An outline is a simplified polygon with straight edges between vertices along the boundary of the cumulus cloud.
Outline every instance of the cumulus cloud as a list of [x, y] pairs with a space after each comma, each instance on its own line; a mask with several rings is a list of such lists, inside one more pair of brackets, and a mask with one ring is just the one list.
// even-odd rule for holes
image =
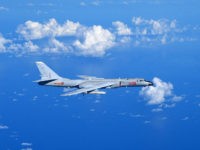
[[56, 20], [53, 18], [47, 22], [42, 24], [43, 23], [35, 22], [30, 20], [25, 22], [25, 24], [20, 25], [17, 30], [17, 33], [21, 34], [25, 39], [30, 40], [40, 39], [46, 37], [50, 37], [67, 36], [71, 36], [76, 34], [78, 29], [80, 26], [80, 24], [78, 22], [76, 23], [73, 22], [68, 20], [63, 24], [62, 25], [58, 24]]
[[29, 51], [34, 52], [38, 51], [39, 47], [36, 45], [31, 42], [33, 41], [28, 41], [24, 43], [24, 49], [28, 49]]
[[70, 48], [67, 45], [60, 41], [55, 38], [50, 38], [47, 45], [44, 47], [39, 47], [39, 46], [35, 44], [31, 41], [30, 40], [25, 42], [21, 44], [17, 44], [13, 43], [8, 47], [8, 50], [18, 52], [19, 54], [28, 53], [26, 52], [31, 53], [59, 53], [64, 52], [64, 53], [68, 52]]
[[127, 25], [120, 21], [116, 21], [112, 23], [115, 28], [116, 28], [118, 36], [119, 35], [131, 35], [132, 34], [131, 30]]
[[34, 45], [32, 41], [27, 41], [22, 44], [14, 43], [13, 42], [8, 46], [7, 50], [11, 52], [11, 51], [14, 52], [18, 52], [16, 51], [20, 50], [20, 53], [31, 52], [38, 52], [39, 48], [39, 46], [35, 44]]
[[7, 50], [6, 45], [7, 44], [11, 42], [12, 41], [5, 38], [0, 34], [0, 52], [6, 52], [6, 48]]
[[[133, 17], [132, 20], [133, 24], [137, 27], [135, 28], [140, 30], [137, 31], [141, 31], [137, 33], [140, 34], [146, 34], [159, 35], [170, 32], [171, 31], [176, 30], [177, 23], [176, 23], [177, 21], [176, 20], [160, 19], [159, 20], [149, 19], [149, 20], [141, 18], [142, 17]], [[139, 27], [141, 28], [138, 28]]]
[[[58, 24], [56, 20], [54, 18], [47, 21], [49, 22], [43, 23], [31, 21], [27, 21], [23, 24], [18, 27], [17, 31], [24, 39], [29, 41], [33, 40], [37, 40], [41, 39], [48, 38], [49, 40], [48, 44], [43, 48], [42, 47], [43, 52], [69, 52], [70, 48], [74, 47], [75, 49], [73, 52], [79, 55], [92, 56], [103, 56], [108, 49], [114, 46], [115, 40], [115, 35], [108, 30], [99, 25], [95, 25], [91, 27], [84, 26], [77, 22], [73, 22], [68, 20], [63, 24], [62, 25]], [[59, 37], [66, 38], [72, 37], [76, 40], [66, 43], [64, 43], [57, 39], [56, 38], [57, 37]], [[27, 46], [31, 46], [32, 50], [36, 50], [39, 48], [29, 42]], [[19, 45], [15, 45], [15, 47], [19, 47]], [[79, 51], [74, 51], [77, 50]]]
[[133, 17], [132, 20], [132, 22], [134, 26], [133, 33], [136, 38], [137, 44], [134, 44], [137, 46], [143, 44], [166, 44], [171, 42], [180, 41], [180, 39], [182, 39], [186, 41], [188, 41], [188, 39], [186, 38], [179, 37], [184, 30], [183, 28], [179, 28], [176, 20], [160, 19], [157, 20], [153, 19], [144, 19], [140, 17]]
[[69, 50], [69, 48], [62, 42], [54, 38], [52, 38], [49, 40], [49, 44], [48, 47], [44, 48], [44, 51], [47, 52], [55, 53], [64, 52], [68, 52]]
[[[148, 101], [146, 102], [150, 105], [152, 105], [161, 104], [167, 101], [167, 100], [171, 100], [172, 101], [177, 99], [177, 96], [173, 94], [173, 87], [172, 83], [168, 83], [163, 81], [160, 79], [156, 77], [154, 78], [153, 79], [154, 86], [147, 87], [143, 87], [140, 92], [140, 95], [145, 97], [144, 98]], [[180, 100], [182, 99], [179, 95], [178, 99]]]
[[97, 56], [102, 56], [105, 54], [106, 50], [114, 46], [115, 36], [108, 30], [101, 27], [103, 26], [98, 26], [94, 25], [93, 27], [89, 28], [86, 29], [82, 34], [82, 43], [80, 40], [76, 40], [73, 45], [80, 50], [80, 53], [84, 55]]
[[14, 52], [18, 54], [37, 53], [72, 53], [78, 55], [98, 57], [104, 56], [108, 50], [115, 47], [124, 46], [130, 45], [136, 47], [140, 46], [145, 47], [161, 45], [167, 44], [171, 42], [175, 42], [194, 41], [190, 38], [184, 37], [182, 33], [187, 30], [187, 28], [179, 26], [176, 20], [160, 19], [157, 20], [153, 19], [145, 19], [141, 17], [132, 17], [132, 24], [127, 25], [126, 23], [120, 21], [116, 21], [112, 22], [112, 26], [110, 28], [106, 28], [100, 25], [93, 25], [89, 26], [83, 25], [78, 22], [75, 22], [68, 20], [61, 24], [57, 22], [55, 18], [50, 19], [45, 22], [41, 22], [29, 20], [22, 24], [18, 26], [16, 31], [20, 36], [11, 40], [5, 39], [0, 33], [0, 52]]

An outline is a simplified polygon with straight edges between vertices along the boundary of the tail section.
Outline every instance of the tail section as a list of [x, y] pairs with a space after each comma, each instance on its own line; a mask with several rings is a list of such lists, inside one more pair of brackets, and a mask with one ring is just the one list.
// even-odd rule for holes
[[42, 62], [37, 61], [39, 62], [36, 62], [36, 64], [38, 68], [41, 75], [41, 80], [47, 80], [56, 79], [60, 79], [61, 77], [57, 74], [50, 68], [44, 63]]

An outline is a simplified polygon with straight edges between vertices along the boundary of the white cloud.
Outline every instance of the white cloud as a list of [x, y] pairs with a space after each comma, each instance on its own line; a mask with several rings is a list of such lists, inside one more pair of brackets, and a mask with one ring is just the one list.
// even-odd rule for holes
[[[31, 21], [26, 21], [25, 24], [19, 26], [16, 32], [23, 36], [26, 40], [30, 41], [31, 40], [36, 40], [45, 38], [49, 38], [49, 44], [48, 44], [43, 48], [43, 52], [47, 52], [45, 53], [52, 52], [69, 52], [69, 47], [73, 47], [77, 50], [72, 51], [75, 53], [79, 55], [91, 56], [100, 57], [98, 56], [103, 56], [108, 49], [114, 46], [115, 40], [115, 36], [108, 29], [104, 29], [102, 26], [96, 25], [95, 25], [91, 27], [87, 27], [73, 22], [68, 20], [62, 25], [58, 24], [56, 20], [55, 19], [51, 19], [46, 23], [42, 23]], [[70, 37], [68, 36], [73, 36], [76, 40], [69, 43], [68, 44], [68, 45], [56, 39], [56, 37]], [[28, 42], [25, 46], [29, 46], [34, 50], [38, 50], [38, 47], [32, 43]], [[12, 48], [14, 49], [21, 48], [20, 45], [14, 45]]]
[[[69, 20], [65, 21], [63, 24], [59, 24], [54, 18], [50, 19], [46, 22], [43, 23], [35, 21], [29, 20], [23, 24], [19, 25], [16, 31], [20, 36], [20, 38], [14, 38], [12, 41], [4, 38], [1, 34], [0, 36], [0, 52], [10, 52], [15, 53], [20, 55], [30, 53], [71, 53], [79, 55], [87, 56], [100, 57], [105, 55], [108, 50], [114, 47], [125, 46], [129, 45], [135, 47], [141, 46], [146, 47], [168, 44], [168, 43], [177, 42], [194, 41], [194, 39], [185, 37], [180, 34], [188, 30], [186, 27], [182, 28], [179, 27], [176, 20], [160, 19], [157, 20], [153, 19], [145, 19], [141, 17], [133, 17], [132, 22], [133, 24], [128, 26], [125, 22], [117, 21], [112, 22], [112, 26], [109, 28], [105, 28], [100, 25], [96, 25], [88, 26], [82, 25], [78, 22], [74, 22]], [[86, 4], [82, 1], [82, 5]], [[99, 1], [93, 1], [96, 2], [101, 2]]]
[[167, 42], [167, 35], [163, 35], [165, 36], [161, 37], [161, 41], [160, 39], [161, 43], [162, 44], [166, 44]]
[[115, 36], [108, 30], [101, 27], [103, 26], [98, 26], [94, 25], [93, 27], [89, 28], [87, 28], [84, 32], [83, 30], [82, 36], [81, 38], [83, 39], [82, 42], [80, 40], [76, 40], [73, 45], [80, 50], [80, 54], [84, 55], [97, 56], [102, 56], [105, 54], [106, 50], [114, 46], [115, 42]]
[[36, 45], [31, 42], [33, 41], [28, 41], [24, 43], [24, 49], [26, 49], [31, 52], [35, 52], [38, 51], [39, 47]]
[[33, 41], [26, 41], [25, 43], [19, 44], [12, 43], [8, 48], [8, 50], [15, 52], [19, 54], [34, 53], [61, 53], [61, 52], [65, 53], [69, 52], [70, 48], [70, 47], [67, 46], [67, 45], [60, 41], [54, 38], [50, 38], [48, 44], [45, 44], [45, 47], [40, 47], [32, 42]]
[[6, 48], [7, 50], [6, 45], [7, 44], [11, 42], [11, 41], [5, 38], [0, 34], [0, 52], [6, 52]]
[[140, 118], [144, 117], [144, 115], [138, 114], [134, 114], [130, 113], [129, 116], [132, 117], [136, 118]]
[[131, 39], [129, 36], [123, 36], [125, 37], [121, 37], [119, 41], [121, 45], [122, 44], [130, 43]]
[[21, 34], [25, 39], [29, 40], [36, 39], [40, 39], [44, 37], [45, 35], [46, 37], [47, 31], [46, 33], [43, 29], [43, 25], [37, 22], [30, 21], [26, 21], [24, 25], [19, 26], [17, 30], [17, 33]]
[[45, 53], [46, 52], [55, 53], [64, 52], [68, 52], [69, 50], [69, 49], [63, 42], [56, 40], [58, 39], [52, 38], [49, 40], [49, 44], [48, 47], [44, 48]]
[[134, 17], [133, 16], [132, 21], [135, 25], [140, 25], [140, 24], [145, 22], [145, 23], [147, 22], [140, 17]]
[[164, 110], [161, 108], [155, 108], [151, 110], [153, 111], [151, 112], [160, 112]]
[[172, 101], [177, 102], [181, 101], [183, 98], [182, 96], [178, 96], [174, 95], [172, 99]]
[[[137, 45], [144, 44], [164, 44], [162, 45], [172, 42], [179, 41], [183, 38], [178, 36], [183, 32], [183, 29], [179, 28], [178, 27], [177, 22], [176, 20], [160, 19], [156, 20], [152, 19], [144, 19], [140, 17], [133, 17], [132, 20], [133, 26], [134, 24], [133, 32], [134, 36], [135, 36], [137, 41], [139, 41]], [[189, 41], [184, 38], [184, 41]]]
[[76, 23], [73, 22], [68, 20], [62, 25], [58, 24], [56, 20], [53, 18], [48, 21], [48, 22], [43, 24], [38, 22], [35, 22], [30, 20], [25, 22], [25, 24], [19, 26], [17, 30], [17, 33], [21, 34], [26, 40], [32, 40], [41, 39], [45, 37], [58, 37], [67, 36], [71, 36], [76, 34], [78, 29], [80, 26], [80, 24], [78, 22]]
[[151, 19], [147, 20], [149, 19], [144, 19], [140, 17], [134, 17], [132, 18], [132, 22], [136, 27], [136, 29], [140, 29], [141, 32], [137, 32], [139, 33], [143, 33], [144, 31], [148, 33], [149, 34], [155, 35], [159, 35], [167, 33], [174, 31], [178, 31], [176, 30], [177, 22], [176, 20], [161, 19], [157, 20]]
[[167, 101], [168, 100], [170, 100], [172, 102], [176, 102], [178, 100], [179, 102], [182, 98], [181, 96], [177, 96], [173, 94], [173, 87], [172, 83], [168, 83], [163, 81], [160, 79], [156, 77], [154, 77], [153, 80], [154, 86], [147, 87], [143, 87], [140, 92], [140, 95], [145, 97], [144, 98], [148, 101], [147, 103], [151, 105], [161, 104]]
[[116, 21], [112, 23], [115, 28], [116, 28], [118, 36], [119, 35], [131, 35], [132, 34], [131, 30], [127, 25], [120, 21]]
[[80, 2], [80, 6], [101, 6], [99, 5], [103, 2], [102, 1], [96, 0], [92, 1], [89, 2], [88, 0], [87, 2], [85, 1]]
[[153, 80], [154, 86], [147, 87], [143, 87], [140, 92], [140, 95], [145, 96], [148, 100], [148, 104], [159, 104], [164, 102], [165, 101], [165, 97], [168, 96], [172, 95], [172, 93], [173, 85], [170, 83], [163, 82], [163, 81], [156, 77]]
[[7, 129], [8, 129], [8, 126], [6, 125], [0, 125], [0, 130]]
[[165, 104], [163, 103], [158, 106], [161, 108], [172, 108], [176, 106], [176, 104], [175, 103], [169, 104]]
[[21, 150], [32, 150], [32, 148], [28, 148], [30, 147], [26, 148], [22, 148]]
[[23, 142], [22, 141], [21, 146], [32, 146], [32, 143]]
[[20, 53], [31, 52], [38, 52], [39, 48], [39, 46], [35, 44], [34, 45], [32, 41], [27, 41], [22, 44], [15, 43], [11, 43], [7, 49], [8, 50], [11, 52], [11, 51], [14, 52], [19, 52], [20, 50]]

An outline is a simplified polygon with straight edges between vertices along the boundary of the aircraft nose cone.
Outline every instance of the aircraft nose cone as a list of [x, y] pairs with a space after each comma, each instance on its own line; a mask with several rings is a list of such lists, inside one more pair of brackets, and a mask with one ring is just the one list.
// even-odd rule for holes
[[153, 86], [153, 83], [151, 82], [149, 82], [148, 86]]

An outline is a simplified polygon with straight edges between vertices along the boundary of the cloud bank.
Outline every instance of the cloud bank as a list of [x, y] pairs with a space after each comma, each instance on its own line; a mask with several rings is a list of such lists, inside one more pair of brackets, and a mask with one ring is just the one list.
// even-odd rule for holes
[[53, 18], [48, 21], [48, 22], [41, 24], [43, 23], [38, 22], [30, 21], [32, 20], [27, 21], [23, 24], [18, 27], [17, 32], [18, 33], [23, 36], [26, 40], [32, 40], [41, 39], [47, 37], [55, 37], [68, 36], [72, 36], [77, 34], [77, 31], [80, 26], [81, 26], [78, 22], [76, 23], [68, 20], [63, 24], [61, 25], [57, 23], [56, 19]]
[[[106, 50], [114, 46], [115, 40], [115, 35], [111, 33], [108, 29], [104, 29], [102, 26], [98, 25], [94, 25], [90, 27], [84, 26], [82, 25], [78, 22], [73, 22], [68, 20], [63, 24], [58, 24], [55, 18], [51, 19], [47, 22], [42, 24], [42, 23], [32, 21], [28, 21], [18, 27], [17, 32], [18, 33], [26, 40], [28, 40], [30, 44], [31, 44], [30, 41], [38, 40], [48, 38], [49, 40], [48, 44], [45, 48], [41, 48], [46, 52], [52, 52], [56, 53], [61, 52], [70, 52], [73, 48], [73, 52], [79, 55], [92, 56], [99, 57], [97, 56], [102, 56], [105, 54]], [[70, 43], [60, 41], [55, 38], [64, 38], [64, 41], [70, 38], [74, 38], [75, 40]], [[35, 44], [34, 49], [37, 49], [37, 44], [36, 46]], [[31, 45], [32, 48], [33, 49], [33, 45]]]
[[18, 26], [16, 30], [18, 37], [14, 37], [13, 39], [7, 39], [0, 34], [0, 52], [10, 52], [26, 54], [29, 53], [54, 53], [82, 55], [84, 56], [101, 57], [105, 55], [107, 51], [112, 50], [116, 47], [118, 47], [129, 44], [132, 47], [145, 47], [163, 45], [174, 42], [178, 42], [191, 41], [191, 38], [184, 37], [184, 32], [188, 29], [185, 27], [180, 27], [176, 20], [162, 19], [154, 20], [156, 19], [145, 19], [141, 17], [133, 17], [129, 24], [123, 22], [118, 20], [112, 22], [110, 28], [105, 28], [100, 25], [95, 25], [87, 26], [80, 23], [67, 20], [63, 24], [58, 23], [55, 18], [50, 19], [46, 22], [41, 22], [29, 20]]
[[118, 36], [119, 35], [131, 35], [132, 33], [131, 29], [125, 24], [123, 22], [119, 21], [114, 21], [116, 22], [112, 22], [112, 25], [116, 28]]

